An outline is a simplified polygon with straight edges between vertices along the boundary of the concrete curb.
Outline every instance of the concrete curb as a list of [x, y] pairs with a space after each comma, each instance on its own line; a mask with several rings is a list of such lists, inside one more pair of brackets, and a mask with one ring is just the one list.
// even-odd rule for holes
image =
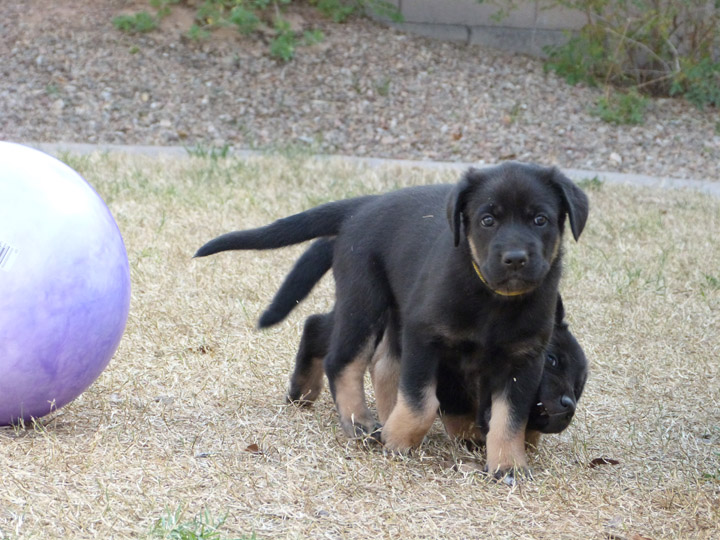
[[[566, 168], [562, 168], [563, 172], [575, 181], [596, 179], [602, 182], [668, 189], [686, 189], [709, 194], [720, 197], [720, 181], [716, 182], [705, 179], [683, 179], [624, 173]], [[189, 157], [189, 148], [174, 146], [157, 146], [69, 143], [48, 143], [24, 142], [23, 144], [51, 154], [66, 152], [83, 155], [96, 152], [119, 153], [159, 157], [163, 156], [174, 157]], [[359, 163], [372, 167], [390, 166], [407, 167], [415, 167], [440, 170], [463, 170], [471, 166], [482, 167], [492, 164], [463, 162], [450, 162], [423, 160], [410, 160], [318, 154], [317, 159], [340, 159]], [[267, 155], [267, 152], [243, 149], [229, 151], [231, 156], [238, 157], [249, 157]]]

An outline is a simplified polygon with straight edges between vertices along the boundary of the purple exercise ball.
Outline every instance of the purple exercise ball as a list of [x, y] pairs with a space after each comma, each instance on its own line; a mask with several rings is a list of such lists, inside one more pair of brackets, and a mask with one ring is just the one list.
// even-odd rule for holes
[[51, 156], [22, 145], [0, 141], [0, 426], [41, 417], [73, 400], [91, 385], [106, 367], [117, 348], [125, 328], [130, 302], [130, 279], [127, 255], [119, 229], [106, 205], [90, 185], [74, 170]]

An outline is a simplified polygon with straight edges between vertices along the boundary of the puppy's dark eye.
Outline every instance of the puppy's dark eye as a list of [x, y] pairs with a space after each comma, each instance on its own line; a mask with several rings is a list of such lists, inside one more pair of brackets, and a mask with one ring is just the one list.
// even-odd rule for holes
[[553, 354], [547, 354], [546, 358], [546, 362], [552, 367], [554, 368], [558, 367], [559, 361], [557, 357]]
[[546, 215], [538, 214], [534, 219], [534, 224], [537, 226], [545, 226], [548, 222], [549, 221]]
[[483, 227], [492, 227], [495, 223], [495, 218], [490, 215], [486, 215], [481, 218], [480, 222]]

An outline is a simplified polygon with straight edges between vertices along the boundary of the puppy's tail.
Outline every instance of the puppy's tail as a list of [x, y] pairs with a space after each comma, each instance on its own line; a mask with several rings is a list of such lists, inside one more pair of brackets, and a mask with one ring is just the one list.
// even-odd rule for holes
[[365, 203], [375, 197], [371, 195], [327, 203], [294, 215], [280, 219], [268, 225], [253, 229], [232, 232], [224, 234], [206, 243], [195, 253], [194, 257], [202, 257], [229, 250], [259, 250], [279, 248], [288, 246], [319, 237], [336, 235], [344, 221], [351, 216], [353, 212]]
[[265, 328], [276, 324], [283, 320], [310, 292], [323, 276], [332, 266], [333, 258], [334, 238], [321, 238], [312, 244], [297, 261], [275, 295], [271, 303], [261, 316], [258, 323], [258, 328]]

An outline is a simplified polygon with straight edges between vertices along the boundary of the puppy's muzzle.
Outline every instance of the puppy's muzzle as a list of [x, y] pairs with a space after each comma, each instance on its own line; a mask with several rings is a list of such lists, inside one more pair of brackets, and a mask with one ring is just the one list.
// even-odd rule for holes
[[559, 400], [547, 405], [541, 402], [536, 404], [533, 409], [530, 416], [529, 427], [545, 433], [558, 433], [564, 430], [570, 423], [574, 415], [576, 407], [576, 403], [574, 399], [567, 395], [563, 395]]

